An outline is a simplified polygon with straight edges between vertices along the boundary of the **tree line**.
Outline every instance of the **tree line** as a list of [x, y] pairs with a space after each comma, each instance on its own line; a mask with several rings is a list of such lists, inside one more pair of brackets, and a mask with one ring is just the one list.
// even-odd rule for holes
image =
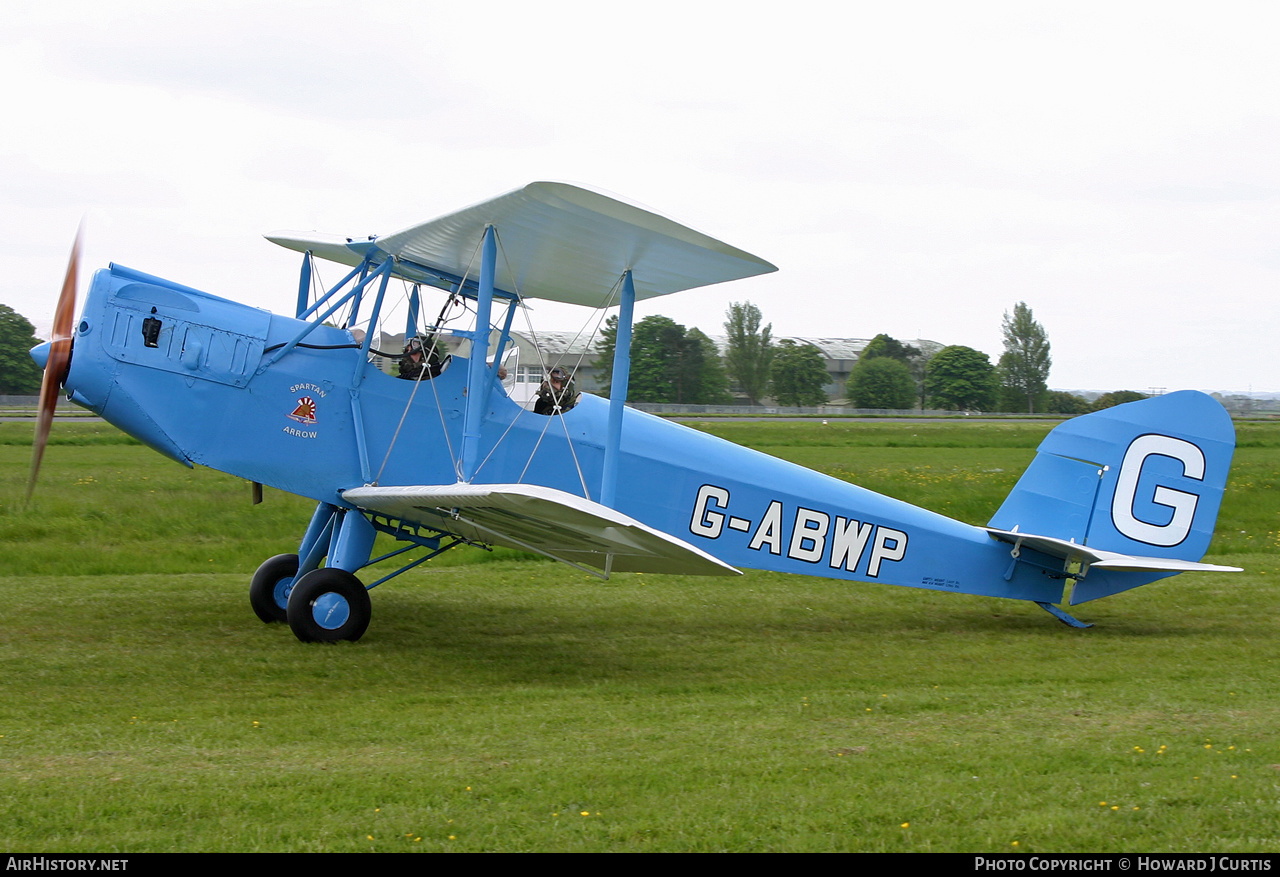
[[37, 395], [40, 391], [43, 373], [31, 358], [29, 351], [39, 343], [34, 333], [34, 326], [24, 317], [8, 306], [0, 304], [0, 395]]
[[[800, 345], [790, 339], [773, 340], [771, 324], [762, 326], [760, 309], [749, 303], [731, 304], [724, 326], [729, 341], [723, 358], [714, 342], [697, 328], [688, 329], [665, 316], [650, 316], [639, 321], [633, 326], [628, 394], [629, 401], [704, 405], [733, 404], [731, 381], [753, 406], [770, 396], [780, 405], [792, 407], [813, 407], [827, 402], [825, 387], [829, 380], [823, 356], [813, 345]], [[617, 316], [607, 318], [598, 347], [601, 392], [607, 394], [611, 382], [613, 356], [616, 345]]]
[[[1025, 302], [1019, 302], [1002, 319], [1004, 351], [995, 365], [986, 353], [958, 344], [928, 352], [880, 333], [864, 348], [844, 387], [849, 404], [855, 408], [901, 410], [927, 408], [951, 410], [1078, 414], [1145, 397], [1131, 390], [1108, 393], [1093, 401], [1067, 392], [1047, 390], [1047, 382], [1052, 360], [1047, 334]], [[732, 401], [734, 389], [753, 406], [770, 397], [781, 406], [812, 407], [827, 403], [828, 375], [823, 354], [814, 346], [787, 339], [775, 340], [758, 307], [748, 302], [730, 304], [723, 326], [727, 340], [724, 357], [706, 334], [662, 316], [646, 317], [634, 326], [629, 399], [638, 402], [693, 404], [726, 404]], [[609, 386], [618, 319], [610, 316], [602, 333], [599, 359], [604, 387]]]
[[[844, 388], [851, 407], [898, 410], [920, 408], [1077, 414], [1144, 397], [1133, 390], [1108, 393], [1091, 402], [1080, 396], [1046, 389], [1052, 359], [1046, 332], [1023, 301], [1003, 317], [1004, 352], [994, 366], [986, 353], [955, 344], [930, 353], [880, 333], [864, 348]], [[664, 316], [648, 316], [634, 325], [629, 397], [632, 401], [725, 406], [735, 401], [734, 389], [753, 406], [770, 398], [783, 407], [813, 407], [827, 403], [829, 378], [823, 354], [814, 346], [787, 339], [775, 340], [757, 305], [744, 302], [731, 304], [725, 315], [726, 350], [723, 358], [714, 342], [697, 328], [687, 328]], [[0, 395], [38, 395], [42, 375], [28, 353], [38, 342], [32, 323], [6, 305], [0, 305]], [[603, 392], [608, 393], [617, 329], [616, 315], [607, 319], [598, 348]]]

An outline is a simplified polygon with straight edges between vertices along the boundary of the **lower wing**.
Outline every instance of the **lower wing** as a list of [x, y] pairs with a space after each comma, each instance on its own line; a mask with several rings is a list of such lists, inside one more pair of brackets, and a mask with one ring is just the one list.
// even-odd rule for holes
[[605, 506], [559, 490], [526, 484], [458, 484], [435, 486], [361, 487], [343, 491], [343, 498], [359, 508], [412, 522], [472, 541], [530, 551], [582, 568], [590, 566], [603, 571], [648, 572], [697, 575], [738, 575], [740, 571], [697, 548]]

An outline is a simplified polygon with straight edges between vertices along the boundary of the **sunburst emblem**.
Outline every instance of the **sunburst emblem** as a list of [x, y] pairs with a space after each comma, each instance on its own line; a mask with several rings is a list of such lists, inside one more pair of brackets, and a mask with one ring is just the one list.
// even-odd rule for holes
[[316, 423], [316, 403], [309, 395], [298, 398], [296, 407], [289, 417], [301, 423], [312, 424]]

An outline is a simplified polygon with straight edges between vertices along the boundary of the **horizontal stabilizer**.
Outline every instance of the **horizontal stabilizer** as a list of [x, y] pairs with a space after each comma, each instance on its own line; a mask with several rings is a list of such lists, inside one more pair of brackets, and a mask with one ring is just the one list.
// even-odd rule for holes
[[388, 255], [397, 261], [392, 273], [414, 281], [429, 280], [415, 266], [453, 277], [475, 279], [478, 271], [477, 249], [487, 226], [495, 227], [500, 248], [495, 284], [499, 289], [528, 298], [549, 300], [600, 308], [617, 303], [607, 299], [625, 271], [632, 270], [637, 301], [778, 270], [771, 263], [652, 212], [590, 190], [562, 183], [538, 182], [428, 222], [380, 237], [340, 238], [309, 233], [280, 232], [267, 235], [268, 239], [282, 246], [356, 267], [372, 252], [375, 265]]
[[1172, 558], [1137, 556], [1093, 548], [1053, 537], [1022, 533], [1015, 530], [985, 529], [992, 538], [1018, 547], [1026, 547], [1050, 556], [1062, 558], [1066, 564], [1081, 563], [1088, 568], [1138, 572], [1240, 572], [1242, 568], [1196, 562]]
[[477, 542], [535, 552], [578, 567], [588, 566], [605, 571], [648, 572], [696, 575], [737, 575], [739, 571], [695, 547], [600, 504], [552, 488], [521, 484], [492, 485], [461, 483], [437, 486], [362, 487], [343, 491], [343, 498], [361, 509], [416, 523]]

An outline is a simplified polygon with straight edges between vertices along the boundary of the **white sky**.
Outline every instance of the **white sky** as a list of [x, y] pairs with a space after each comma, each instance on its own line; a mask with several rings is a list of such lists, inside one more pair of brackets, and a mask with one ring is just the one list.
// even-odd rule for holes
[[[780, 273], [642, 303], [637, 317], [656, 312], [719, 335], [729, 302], [751, 300], [780, 335], [922, 338], [975, 347], [999, 359], [1001, 316], [1020, 300], [1028, 302], [1053, 344], [1052, 387], [1280, 391], [1276, 295], [1280, 282], [1280, 53], [1274, 48], [1280, 9], [1268, 3], [786, 3], [342, 2], [97, 2], [7, 4], [0, 36], [0, 300], [46, 328], [77, 222], [87, 215], [87, 266], [117, 262], [231, 298], [292, 314], [299, 257], [263, 241], [261, 233], [282, 228], [360, 235], [389, 233], [540, 179], [572, 181], [614, 192], [776, 263]], [[576, 330], [588, 319], [579, 309], [541, 305], [535, 313], [541, 329]]]

